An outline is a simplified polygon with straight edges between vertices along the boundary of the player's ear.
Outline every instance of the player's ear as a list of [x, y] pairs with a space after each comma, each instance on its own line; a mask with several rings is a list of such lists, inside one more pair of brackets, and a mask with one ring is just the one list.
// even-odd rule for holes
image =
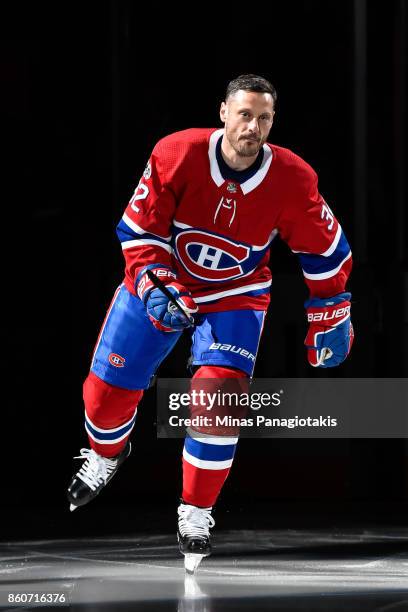
[[220, 112], [220, 118], [223, 123], [225, 123], [226, 118], [227, 114], [227, 106], [225, 102], [224, 101], [221, 103]]

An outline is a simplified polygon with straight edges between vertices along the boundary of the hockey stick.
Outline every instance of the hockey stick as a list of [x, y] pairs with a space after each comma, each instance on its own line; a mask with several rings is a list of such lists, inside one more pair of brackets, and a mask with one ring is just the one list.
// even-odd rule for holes
[[162, 282], [151, 270], [147, 270], [146, 273], [148, 277], [156, 288], [158, 288], [169, 300], [177, 309], [181, 313], [183, 314], [188, 321], [191, 326], [194, 326], [195, 324], [193, 317], [191, 316], [182, 308], [173, 295], [166, 287]]

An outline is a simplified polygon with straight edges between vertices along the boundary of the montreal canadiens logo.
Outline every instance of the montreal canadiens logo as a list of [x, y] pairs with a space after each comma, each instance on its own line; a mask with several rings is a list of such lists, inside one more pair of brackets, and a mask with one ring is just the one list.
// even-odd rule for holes
[[115, 367], [124, 367], [125, 362], [125, 358], [124, 358], [119, 355], [115, 353], [110, 353], [109, 356], [109, 363]]
[[238, 277], [244, 274], [243, 264], [248, 258], [251, 251], [250, 247], [230, 241], [225, 238], [196, 230], [188, 230], [179, 234], [175, 241], [176, 251], [180, 261], [188, 272], [197, 278], [209, 281], [224, 281]]

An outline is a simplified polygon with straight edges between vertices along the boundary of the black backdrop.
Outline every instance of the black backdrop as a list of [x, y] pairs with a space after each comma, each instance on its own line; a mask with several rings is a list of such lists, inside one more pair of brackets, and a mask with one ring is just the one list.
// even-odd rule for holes
[[[156, 140], [170, 132], [184, 128], [219, 125], [218, 110], [228, 80], [246, 71], [269, 77], [278, 90], [277, 116], [269, 140], [290, 148], [307, 160], [320, 175], [320, 190], [338, 216], [353, 248], [355, 264], [350, 283], [356, 339], [350, 359], [329, 375], [343, 377], [399, 377], [407, 375], [407, 309], [404, 112], [406, 101], [404, 74], [405, 0], [387, 2], [299, 0], [243, 8], [198, 6], [194, 11], [172, 5], [145, 5], [127, 0], [31, 8], [29, 13], [17, 10], [3, 28], [2, 77], [4, 81], [5, 126], [11, 190], [5, 192], [4, 266], [6, 315], [3, 328], [5, 369], [3, 408], [4, 537], [31, 537], [133, 530], [159, 525], [172, 526], [180, 485], [180, 440], [155, 440], [155, 392], [151, 389], [143, 400], [133, 438], [135, 451], [114, 482], [93, 505], [69, 514], [63, 493], [74, 468], [72, 457], [85, 443], [81, 389], [100, 323], [124, 269], [115, 228]], [[406, 511], [408, 479], [407, 440], [367, 440], [242, 440], [230, 478], [220, 498], [221, 524], [247, 526], [348, 521], [401, 521]], [[255, 372], [257, 377], [327, 376], [308, 367], [303, 350], [305, 285], [296, 259], [278, 239], [272, 247], [273, 298]], [[160, 369], [161, 376], [184, 376], [189, 344], [183, 339]]]

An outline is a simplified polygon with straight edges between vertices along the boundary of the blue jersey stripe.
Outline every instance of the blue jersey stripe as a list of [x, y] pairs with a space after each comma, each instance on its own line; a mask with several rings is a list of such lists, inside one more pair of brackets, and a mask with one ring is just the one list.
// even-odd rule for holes
[[116, 231], [118, 237], [121, 243], [126, 242], [130, 240], [153, 240], [161, 242], [168, 247], [168, 242], [159, 236], [146, 232], [141, 234], [137, 233], [125, 223], [123, 219], [121, 219], [117, 226]]
[[231, 459], [234, 457], [236, 446], [236, 444], [228, 445], [215, 445], [201, 442], [199, 439], [194, 439], [188, 436], [185, 438], [185, 448], [189, 454], [199, 459], [207, 460], [220, 461]]
[[327, 272], [337, 267], [350, 251], [350, 247], [343, 232], [342, 231], [340, 239], [336, 248], [332, 254], [326, 257], [321, 255], [298, 253], [302, 268], [307, 274], [315, 274]]

